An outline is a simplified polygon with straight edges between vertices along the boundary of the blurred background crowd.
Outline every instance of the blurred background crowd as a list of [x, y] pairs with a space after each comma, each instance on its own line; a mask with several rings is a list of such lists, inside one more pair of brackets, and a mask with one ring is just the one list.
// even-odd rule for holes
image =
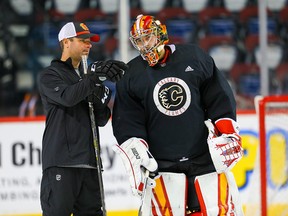
[[[90, 60], [120, 59], [119, 54], [119, 31], [118, 14], [119, 4], [118, 0], [0, 0], [1, 11], [0, 16], [0, 116], [28, 116], [43, 115], [41, 103], [37, 93], [37, 73], [44, 67], [48, 66], [53, 58], [60, 57], [60, 50], [58, 40], [58, 32], [64, 23], [71, 21], [85, 22], [91, 31], [99, 33], [101, 37], [101, 41], [93, 46], [90, 55]], [[260, 93], [260, 78], [259, 27], [258, 4], [257, 0], [130, 0], [130, 21], [135, 20], [136, 16], [140, 13], [154, 15], [166, 24], [171, 43], [194, 43], [199, 45], [213, 57], [219, 69], [224, 72], [232, 87], [236, 96], [238, 109], [254, 109], [254, 96]], [[269, 70], [269, 94], [288, 94], [288, 0], [267, 0], [267, 29], [268, 35], [267, 62]], [[138, 53], [131, 45], [129, 52], [129, 59], [135, 57]], [[114, 86], [109, 84], [114, 91]]]

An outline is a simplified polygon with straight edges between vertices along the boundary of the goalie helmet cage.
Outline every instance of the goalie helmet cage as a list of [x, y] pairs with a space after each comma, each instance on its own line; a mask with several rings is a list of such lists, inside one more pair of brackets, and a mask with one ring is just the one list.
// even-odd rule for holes
[[288, 214], [288, 95], [284, 95], [282, 96], [271, 96], [261, 97], [255, 100], [257, 104], [256, 108], [259, 119], [260, 163], [260, 206], [261, 216], [287, 216]]

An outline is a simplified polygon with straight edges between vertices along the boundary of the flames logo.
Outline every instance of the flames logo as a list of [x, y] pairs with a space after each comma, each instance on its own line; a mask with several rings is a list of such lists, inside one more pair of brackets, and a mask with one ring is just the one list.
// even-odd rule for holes
[[86, 31], [89, 31], [88, 27], [83, 23], [80, 23], [80, 27]]
[[183, 93], [183, 89], [180, 86], [176, 85], [172, 85], [171, 87], [165, 88], [159, 92], [159, 95], [160, 101], [164, 108], [169, 109], [172, 107], [176, 107], [180, 105], [183, 100], [184, 97], [182, 93]]
[[181, 115], [183, 113], [187, 110], [191, 102], [191, 93], [189, 88], [187, 84], [181, 79], [174, 77], [169, 77], [161, 80], [157, 83], [155, 87], [153, 92], [153, 96], [154, 102], [159, 111], [160, 111], [166, 115], [173, 116]]

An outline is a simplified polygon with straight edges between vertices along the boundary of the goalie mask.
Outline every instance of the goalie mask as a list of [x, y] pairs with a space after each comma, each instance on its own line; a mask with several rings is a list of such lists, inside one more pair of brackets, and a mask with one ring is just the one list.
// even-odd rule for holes
[[164, 49], [164, 45], [168, 43], [168, 36], [166, 26], [162, 24], [152, 16], [142, 14], [137, 16], [136, 20], [131, 28], [130, 35], [130, 40], [133, 45], [140, 53], [143, 58], [148, 62], [149, 66], [155, 66], [159, 60], [161, 51]]

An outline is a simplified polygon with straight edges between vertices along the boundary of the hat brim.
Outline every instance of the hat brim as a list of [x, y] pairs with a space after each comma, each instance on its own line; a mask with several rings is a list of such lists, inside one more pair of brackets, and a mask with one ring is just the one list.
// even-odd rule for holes
[[100, 36], [98, 34], [94, 34], [90, 33], [89, 34], [85, 34], [79, 35], [76, 37], [85, 39], [90, 38], [91, 41], [94, 42], [98, 42], [100, 40]]

